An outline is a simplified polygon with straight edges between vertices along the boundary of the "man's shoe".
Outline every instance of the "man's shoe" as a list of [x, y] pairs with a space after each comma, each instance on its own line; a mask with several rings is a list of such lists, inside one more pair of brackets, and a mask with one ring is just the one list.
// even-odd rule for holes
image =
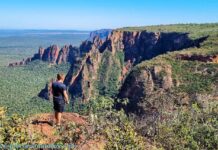
[[55, 122], [52, 120], [47, 122], [49, 123], [48, 124], [51, 126], [55, 126]]

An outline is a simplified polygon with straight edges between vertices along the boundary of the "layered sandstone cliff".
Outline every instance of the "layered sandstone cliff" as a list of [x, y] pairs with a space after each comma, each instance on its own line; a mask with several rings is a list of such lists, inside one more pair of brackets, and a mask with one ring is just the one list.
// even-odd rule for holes
[[100, 51], [105, 51], [103, 50], [107, 49], [114, 53], [116, 51], [123, 51], [125, 54], [125, 61], [131, 60], [131, 62], [138, 63], [144, 60], [147, 60], [152, 58], [158, 55], [171, 51], [179, 50], [191, 47], [199, 47], [201, 42], [202, 42], [207, 39], [207, 37], [203, 37], [195, 40], [191, 40], [188, 36], [188, 33], [178, 33], [174, 32], [168, 33], [159, 32], [153, 33], [155, 32], [139, 31], [132, 32], [124, 31], [115, 31], [111, 33], [111, 34], [100, 48]]

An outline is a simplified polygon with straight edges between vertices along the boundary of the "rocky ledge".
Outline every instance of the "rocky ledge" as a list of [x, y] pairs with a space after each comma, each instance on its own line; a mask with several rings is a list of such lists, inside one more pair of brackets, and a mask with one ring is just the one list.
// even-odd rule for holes
[[218, 55], [201, 55], [195, 54], [191, 55], [187, 54], [178, 54], [176, 57], [176, 59], [180, 60], [195, 61], [205, 62], [218, 63]]

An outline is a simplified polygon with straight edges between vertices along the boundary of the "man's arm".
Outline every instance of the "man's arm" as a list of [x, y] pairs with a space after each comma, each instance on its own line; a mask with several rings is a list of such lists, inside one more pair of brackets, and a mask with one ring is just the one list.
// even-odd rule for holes
[[64, 98], [66, 103], [69, 104], [69, 100], [68, 95], [66, 91], [65, 89], [63, 93], [64, 93]]

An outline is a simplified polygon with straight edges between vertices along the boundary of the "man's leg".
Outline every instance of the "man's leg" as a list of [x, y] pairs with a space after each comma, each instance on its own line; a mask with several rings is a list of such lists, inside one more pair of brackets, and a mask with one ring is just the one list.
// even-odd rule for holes
[[56, 110], [54, 115], [55, 117], [55, 124], [57, 124], [58, 116], [58, 112]]
[[57, 112], [57, 125], [61, 125], [61, 121], [62, 113], [61, 112]]

